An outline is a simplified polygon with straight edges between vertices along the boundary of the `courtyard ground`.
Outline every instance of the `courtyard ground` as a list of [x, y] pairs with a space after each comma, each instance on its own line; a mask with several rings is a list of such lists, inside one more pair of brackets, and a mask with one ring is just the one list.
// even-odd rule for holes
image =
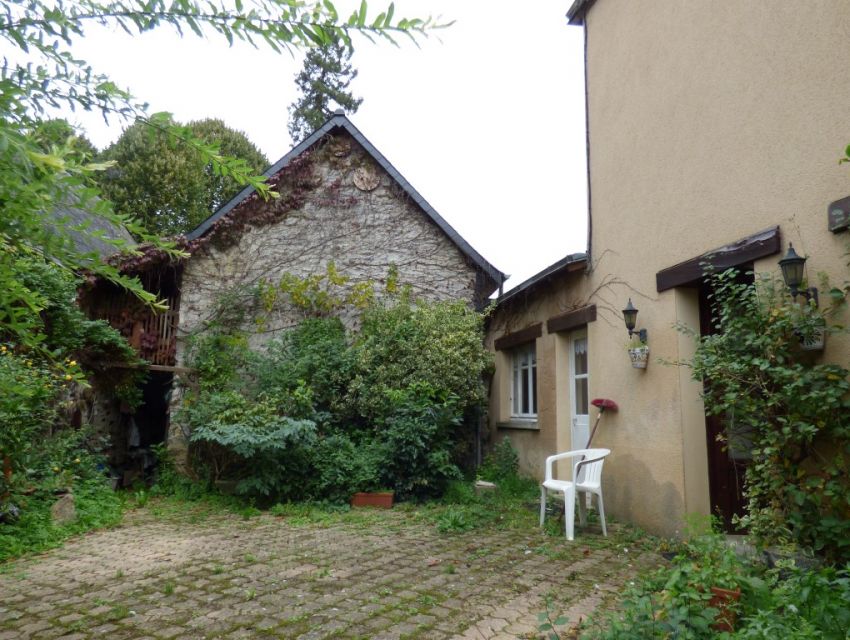
[[[70, 540], [60, 549], [0, 566], [0, 640], [31, 638], [156, 638], [160, 639], [219, 638], [502, 638], [537, 637], [538, 615], [549, 607], [553, 618], [565, 615], [573, 624], [597, 609], [614, 607], [622, 584], [659, 561], [639, 533], [618, 524], [611, 525], [606, 539], [596, 524], [578, 530], [575, 542], [567, 542], [555, 522], [546, 532], [537, 528], [532, 503], [525, 514], [461, 533], [466, 521], [462, 511], [401, 505], [390, 511], [364, 510], [336, 513], [297, 507], [259, 515], [250, 512], [240, 515], [207, 506], [173, 500], [153, 500], [127, 513], [121, 526]], [[566, 638], [570, 624], [559, 626]]]

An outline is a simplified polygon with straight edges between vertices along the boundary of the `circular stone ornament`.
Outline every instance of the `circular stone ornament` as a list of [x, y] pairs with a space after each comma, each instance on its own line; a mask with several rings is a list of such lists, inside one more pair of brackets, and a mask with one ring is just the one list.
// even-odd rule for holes
[[361, 191], [372, 191], [378, 187], [380, 183], [380, 179], [377, 173], [371, 169], [366, 167], [359, 167], [354, 171], [353, 180], [354, 185]]

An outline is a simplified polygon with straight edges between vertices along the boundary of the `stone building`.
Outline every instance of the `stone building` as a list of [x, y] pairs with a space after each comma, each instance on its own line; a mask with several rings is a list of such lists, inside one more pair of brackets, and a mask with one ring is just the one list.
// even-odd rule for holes
[[[187, 359], [187, 348], [192, 336], [201, 333], [223, 312], [237, 306], [248, 311], [240, 322], [249, 335], [249, 343], [255, 348], [304, 319], [306, 310], [281, 293], [281, 282], [314, 278], [322, 294], [343, 300], [350, 294], [370, 292], [379, 298], [388, 287], [407, 288], [414, 299], [426, 301], [463, 300], [480, 309], [507, 278], [459, 235], [340, 111], [322, 126], [266, 171], [265, 177], [280, 197], [264, 200], [249, 186], [187, 236], [189, 256], [179, 274], [179, 319], [177, 335], [175, 369], [182, 371]], [[187, 438], [174, 423], [168, 435], [169, 448], [179, 455]], [[334, 310], [349, 327], [357, 324], [357, 311], [352, 305], [340, 305]], [[178, 393], [170, 401], [179, 402]]]
[[[248, 187], [188, 235], [192, 255], [183, 268], [181, 283], [178, 362], [183, 361], [185, 338], [203, 329], [215, 314], [217, 301], [226, 293], [250, 308], [252, 296], [264, 287], [275, 287], [286, 277], [327, 277], [328, 265], [347, 281], [338, 296], [373, 282], [376, 295], [380, 295], [389, 277], [410, 288], [413, 298], [424, 300], [464, 300], [481, 308], [506, 277], [474, 250], [425, 200], [340, 111], [265, 172], [280, 198], [264, 201]], [[281, 295], [271, 309], [263, 308], [263, 330], [254, 334], [256, 344], [295, 324], [304, 316]], [[349, 311], [344, 321], [355, 322]]]

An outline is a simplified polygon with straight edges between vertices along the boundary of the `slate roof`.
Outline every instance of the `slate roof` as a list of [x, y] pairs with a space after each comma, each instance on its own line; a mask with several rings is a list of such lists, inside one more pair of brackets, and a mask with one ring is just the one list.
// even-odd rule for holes
[[[68, 204], [56, 206], [47, 216], [47, 225], [56, 228], [61, 227], [72, 243], [77, 253], [95, 253], [103, 260], [121, 251], [107, 240], [123, 240], [128, 246], [133, 246], [137, 243], [127, 229], [121, 225], [116, 225], [105, 218], [93, 212], [80, 208], [76, 200]], [[76, 231], [72, 227], [78, 227], [85, 224], [89, 225], [86, 232]]]
[[587, 253], [574, 253], [566, 256], [558, 261], [547, 267], [497, 298], [496, 304], [501, 305], [525, 292], [527, 292], [539, 285], [549, 281], [559, 276], [575, 271], [587, 262]]
[[[467, 258], [493, 280], [497, 286], [507, 280], [507, 275], [496, 268], [485, 259], [447, 222], [436, 211], [354, 125], [341, 111], [337, 111], [318, 129], [265, 171], [264, 176], [268, 178], [285, 168], [290, 162], [327, 135], [339, 129], [344, 130], [353, 137], [423, 211], [449, 238]], [[248, 186], [186, 236], [191, 241], [201, 237], [221, 218], [229, 213], [254, 192], [254, 188]]]
[[574, 0], [574, 1], [567, 13], [569, 24], [576, 25], [583, 24], [586, 13], [596, 0]]

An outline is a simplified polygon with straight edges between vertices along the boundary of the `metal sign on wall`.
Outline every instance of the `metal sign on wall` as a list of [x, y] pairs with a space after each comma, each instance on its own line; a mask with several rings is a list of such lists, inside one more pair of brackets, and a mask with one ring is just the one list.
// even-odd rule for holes
[[830, 232], [837, 233], [846, 230], [850, 227], [850, 197], [846, 197], [831, 203], [828, 207], [828, 224]]

